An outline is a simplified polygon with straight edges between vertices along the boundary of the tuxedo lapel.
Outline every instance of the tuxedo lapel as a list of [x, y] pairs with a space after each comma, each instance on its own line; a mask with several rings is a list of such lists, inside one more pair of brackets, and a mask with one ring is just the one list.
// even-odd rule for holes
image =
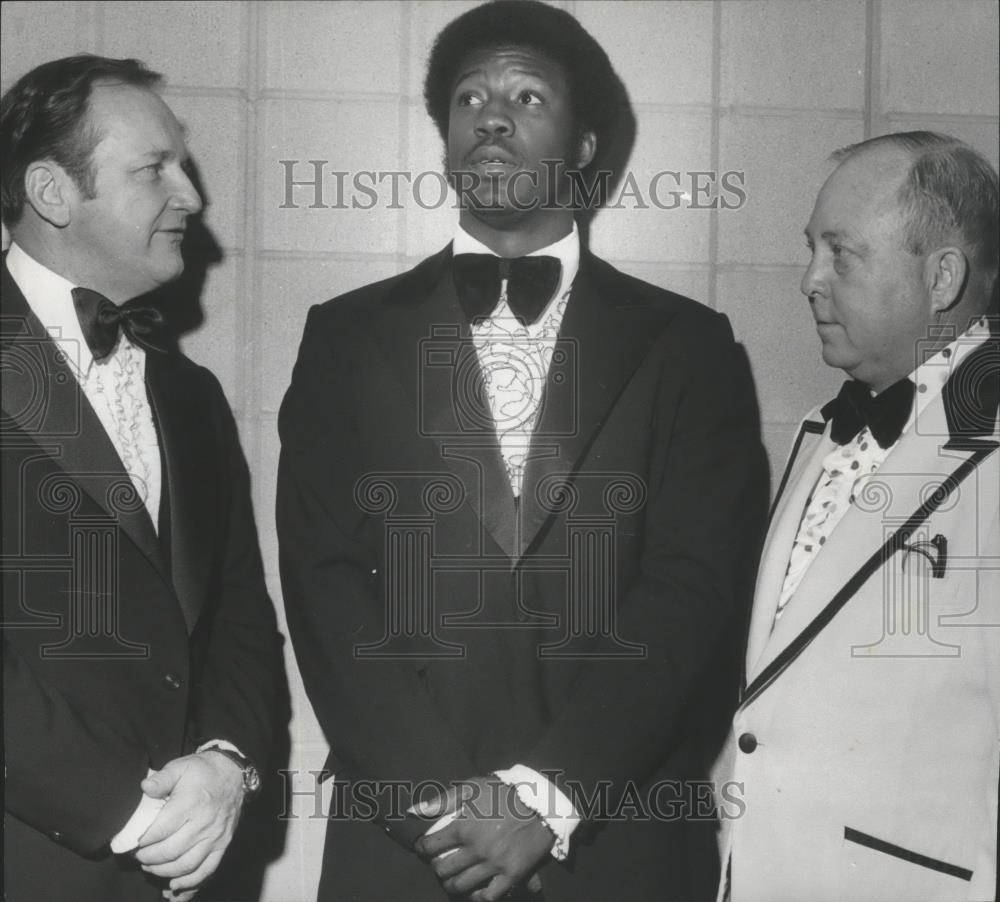
[[439, 459], [462, 483], [466, 502], [506, 556], [516, 558], [514, 496], [502, 457], [493, 419], [486, 397], [480, 365], [466, 318], [459, 305], [450, 269], [451, 246], [425, 261], [399, 281], [385, 301], [386, 319], [374, 338], [404, 390], [412, 395], [420, 432], [435, 442]]
[[168, 355], [148, 352], [146, 360], [146, 385], [157, 428], [164, 474], [164, 490], [167, 494], [171, 581], [180, 604], [189, 632], [193, 630], [204, 602], [218, 526], [211, 514], [218, 509], [215, 496], [219, 483], [208, 474], [218, 473], [211, 463], [218, 455], [210, 439], [214, 433], [208, 412], [199, 404], [200, 398], [194, 387], [187, 384]]
[[33, 313], [4, 265], [3, 270], [3, 369], [2, 392], [5, 430], [8, 425], [15, 426], [62, 470], [73, 484], [92, 499], [136, 546], [165, 580], [169, 580], [152, 522], [100, 421], [84, 395], [75, 376], [56, 345]]
[[528, 553], [556, 511], [557, 483], [572, 476], [627, 383], [659, 334], [651, 328], [644, 303], [629, 292], [628, 281], [584, 250], [561, 327], [531, 443], [531, 453], [525, 469], [521, 498], [522, 528], [520, 532], [519, 554]]
[[780, 594], [787, 569], [792, 545], [807, 501], [822, 468], [822, 461], [834, 445], [823, 422], [808, 418], [801, 425], [772, 509], [771, 518], [755, 590], [755, 599], [746, 655], [746, 674], [750, 680], [759, 669], [757, 663], [770, 636]]

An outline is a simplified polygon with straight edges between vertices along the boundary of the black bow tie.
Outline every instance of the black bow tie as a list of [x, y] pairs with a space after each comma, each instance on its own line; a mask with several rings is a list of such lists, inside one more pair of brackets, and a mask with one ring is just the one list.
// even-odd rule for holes
[[498, 304], [502, 279], [507, 279], [507, 301], [511, 310], [523, 325], [530, 325], [537, 321], [557, 288], [561, 272], [561, 264], [558, 258], [550, 256], [529, 256], [507, 259], [488, 254], [463, 253], [455, 256], [453, 262], [453, 276], [460, 304], [470, 321], [490, 316]]
[[842, 445], [852, 440], [866, 425], [881, 448], [888, 448], [897, 441], [912, 411], [915, 386], [909, 378], [903, 378], [873, 398], [865, 384], [855, 380], [846, 381], [837, 397], [822, 408], [822, 414], [825, 420], [833, 419], [831, 435], [834, 441]]
[[84, 288], [73, 288], [72, 295], [78, 319], [84, 336], [95, 360], [100, 361], [109, 355], [117, 344], [120, 332], [124, 332], [133, 343], [149, 350], [163, 352], [163, 348], [156, 340], [164, 321], [163, 314], [154, 307], [131, 301], [119, 307], [97, 292]]

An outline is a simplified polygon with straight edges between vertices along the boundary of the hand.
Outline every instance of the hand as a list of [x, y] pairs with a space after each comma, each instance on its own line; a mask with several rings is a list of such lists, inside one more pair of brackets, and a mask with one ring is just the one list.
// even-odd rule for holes
[[144, 793], [155, 798], [167, 798], [166, 803], [152, 824], [141, 837], [135, 856], [145, 871], [170, 880], [169, 889], [162, 895], [173, 902], [186, 902], [217, 868], [236, 828], [243, 804], [243, 787], [241, 769], [224, 755], [207, 751], [171, 760], [164, 768], [142, 781], [141, 786]]
[[454, 813], [456, 819], [439, 830], [429, 831], [415, 843], [417, 851], [431, 858], [431, 865], [448, 893], [467, 895], [475, 902], [494, 902], [525, 881], [532, 892], [540, 892], [541, 884], [536, 871], [554, 846], [554, 836], [538, 815], [521, 805], [514, 788], [503, 783], [495, 777], [480, 777], [466, 782], [434, 800], [421, 803], [415, 812], [428, 817], [440, 817]]

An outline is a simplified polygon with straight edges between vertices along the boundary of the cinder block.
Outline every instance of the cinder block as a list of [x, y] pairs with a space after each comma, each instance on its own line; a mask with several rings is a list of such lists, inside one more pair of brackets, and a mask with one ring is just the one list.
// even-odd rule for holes
[[[239, 344], [240, 331], [237, 324], [237, 319], [251, 315], [246, 308], [246, 299], [240, 296], [238, 290], [239, 271], [243, 264], [242, 258], [230, 258], [208, 268], [199, 304], [203, 319], [195, 329], [182, 335], [180, 341], [182, 350], [196, 362], [209, 368], [219, 380], [231, 405], [238, 404], [241, 363], [244, 350]], [[194, 309], [194, 298], [189, 300]], [[184, 310], [185, 319], [190, 311]]]
[[94, 23], [91, 4], [54, 0], [45, 4], [10, 0], [0, 5], [0, 86], [4, 92], [19, 78], [34, 67], [44, 62], [76, 53], [94, 51]]
[[863, 109], [865, 84], [865, 3], [861, 0], [839, 0], [835, 3], [804, 3], [797, 0], [757, 0], [753, 2], [723, 2], [722, 8], [721, 43], [721, 101], [723, 105], [744, 105], [826, 109]]
[[445, 149], [443, 141], [420, 102], [413, 102], [408, 105], [408, 148], [405, 168], [411, 175], [411, 187], [400, 195], [400, 202], [405, 205], [405, 252], [408, 257], [420, 258], [437, 251], [452, 239], [459, 219], [456, 194], [450, 189], [444, 190], [444, 165]]
[[260, 290], [263, 333], [268, 336], [262, 348], [255, 349], [262, 371], [262, 386], [261, 410], [276, 413], [290, 381], [293, 364], [297, 356], [307, 312], [309, 307], [363, 285], [381, 280], [395, 274], [398, 268], [394, 263], [381, 261], [339, 261], [335, 259], [267, 259], [260, 262]]
[[804, 263], [805, 243], [803, 232], [822, 183], [833, 168], [828, 156], [839, 147], [861, 140], [863, 136], [863, 119], [726, 116], [721, 123], [721, 169], [745, 172], [746, 204], [740, 209], [719, 211], [719, 262], [741, 262], [751, 264]]
[[711, 275], [708, 267], [697, 269], [682, 269], [659, 263], [612, 259], [607, 260], [615, 267], [628, 274], [668, 290], [690, 298], [707, 305], [709, 300], [709, 286]]
[[428, 59], [433, 42], [439, 32], [451, 21], [467, 10], [479, 5], [478, 0], [412, 0], [406, 4], [406, 14], [409, 18], [409, 68], [408, 93], [411, 98], [417, 99], [422, 97]]
[[171, 95], [168, 90], [166, 99], [177, 117], [187, 128], [187, 144], [201, 181], [205, 206], [203, 218], [218, 243], [223, 247], [242, 249], [245, 245], [244, 231], [246, 164], [246, 104], [236, 97]]
[[[256, 218], [261, 248], [271, 250], [388, 253], [397, 252], [399, 224], [398, 212], [389, 209], [385, 192], [374, 188], [379, 172], [400, 170], [399, 105], [395, 102], [364, 101], [350, 102], [287, 100], [265, 100], [260, 105], [257, 207]], [[316, 188], [316, 170], [309, 160], [322, 161], [322, 175]], [[286, 191], [288, 179], [310, 183]], [[286, 167], [281, 161], [293, 161]]]
[[382, 0], [351, 0], [335, 3], [297, 2], [261, 4], [261, 22], [263, 42], [262, 88], [273, 90], [299, 90], [374, 93], [398, 93], [401, 89], [400, 67], [397, 62], [404, 37], [401, 28], [401, 3]]
[[[693, 187], [692, 180], [697, 177], [701, 186], [712, 180], [711, 124], [708, 116], [646, 111], [639, 119], [637, 140], [626, 170], [626, 178], [612, 195], [610, 204], [598, 212], [593, 222], [592, 247], [601, 256], [650, 262], [708, 263], [709, 259], [709, 209], [695, 209], [695, 204], [706, 205], [712, 201]], [[704, 172], [710, 175], [694, 177], [694, 172]], [[627, 181], [629, 173], [635, 182]]]
[[737, 339], [746, 349], [752, 367], [763, 422], [797, 423], [809, 409], [834, 397], [845, 378], [843, 372], [828, 367], [822, 361], [819, 342], [807, 301], [798, 288], [807, 261], [803, 261], [802, 270], [794, 268], [763, 271], [743, 269], [721, 273], [718, 279], [718, 309], [729, 316]]
[[257, 436], [258, 458], [252, 474], [254, 503], [260, 537], [261, 553], [269, 587], [279, 612], [279, 627], [282, 632], [287, 632], [279, 575], [279, 550], [275, 522], [276, 487], [280, 447], [276, 413], [262, 411], [257, 418]]
[[1000, 98], [1000, 63], [997, 55], [1000, 8], [993, 0], [885, 0], [881, 5], [881, 70], [882, 108], [889, 113], [929, 113], [997, 115]]
[[633, 103], [688, 104], [711, 104], [713, 4], [701, 2], [634, 2], [625, 4], [611, 0], [577, 3], [573, 11], [581, 23], [605, 49], [617, 73], [624, 83]]
[[328, 782], [319, 787], [318, 811], [314, 793], [317, 789], [315, 775], [309, 772], [322, 769], [326, 755], [325, 744], [313, 742], [299, 747], [293, 739], [291, 759], [288, 764], [291, 796], [285, 846], [286, 854], [267, 869], [261, 896], [262, 902], [297, 902], [316, 898], [327, 822], [324, 816], [329, 811], [332, 788]]
[[965, 119], [941, 119], [929, 114], [921, 117], [888, 117], [886, 132], [893, 132], [917, 130], [928, 130], [950, 135], [964, 141], [984, 156], [996, 168], [1000, 167], [1000, 120]]
[[119, 2], [100, 4], [104, 27], [104, 53], [111, 57], [139, 57], [152, 69], [163, 72], [171, 84], [204, 87], [239, 87], [244, 83], [247, 40], [244, 4], [233, 2], [190, 2], [186, 0], [175, 0], [169, 3]]

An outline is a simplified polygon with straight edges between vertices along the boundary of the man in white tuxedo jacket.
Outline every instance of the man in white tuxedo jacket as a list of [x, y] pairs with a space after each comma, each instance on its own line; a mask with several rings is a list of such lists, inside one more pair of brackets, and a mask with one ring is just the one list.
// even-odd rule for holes
[[756, 585], [742, 698], [717, 775], [731, 803], [720, 834], [724, 869], [718, 897], [736, 902], [936, 902], [996, 899], [998, 772], [1000, 768], [1000, 465], [997, 424], [1000, 365], [997, 320], [997, 172], [957, 139], [925, 132], [884, 135], [836, 153], [839, 165], [823, 186], [805, 233], [813, 256], [801, 286], [816, 322], [824, 361], [852, 376], [836, 400], [811, 412], [801, 425], [778, 491]]

